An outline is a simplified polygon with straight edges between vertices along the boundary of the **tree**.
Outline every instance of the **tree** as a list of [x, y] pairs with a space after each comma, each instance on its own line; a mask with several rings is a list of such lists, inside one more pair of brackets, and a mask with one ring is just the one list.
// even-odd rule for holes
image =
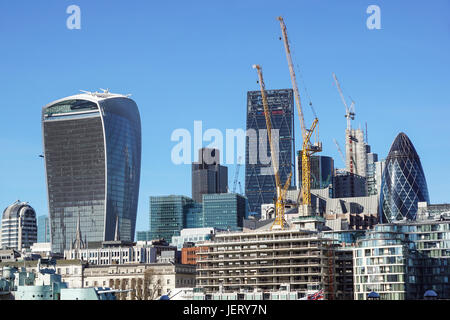
[[142, 278], [138, 278], [137, 280], [136, 293], [136, 298], [139, 300], [143, 300], [143, 280]]
[[130, 286], [132, 291], [130, 293], [130, 300], [136, 300], [136, 278], [132, 278], [131, 280], [131, 284]]
[[163, 278], [162, 275], [157, 273], [153, 268], [150, 268], [145, 270], [144, 275], [144, 295], [143, 299], [146, 300], [153, 300], [160, 296], [162, 292], [162, 282]]

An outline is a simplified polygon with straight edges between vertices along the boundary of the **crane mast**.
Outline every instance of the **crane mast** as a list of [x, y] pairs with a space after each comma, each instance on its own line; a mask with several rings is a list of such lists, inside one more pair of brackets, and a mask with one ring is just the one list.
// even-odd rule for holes
[[292, 84], [294, 92], [295, 101], [302, 131], [302, 175], [302, 197], [303, 211], [304, 215], [309, 215], [311, 211], [311, 156], [315, 153], [319, 152], [323, 149], [320, 142], [313, 145], [311, 142], [311, 138], [318, 124], [318, 119], [316, 116], [309, 130], [305, 126], [299, 91], [294, 70], [287, 34], [287, 29], [281, 16], [277, 18], [279, 20], [282, 32], [284, 43], [290, 74]]
[[261, 92], [268, 137], [270, 147], [272, 164], [275, 179], [276, 189], [275, 216], [275, 220], [270, 229], [284, 229], [285, 221], [284, 213], [285, 211], [284, 201], [287, 190], [290, 184], [292, 173], [290, 173], [288, 178], [285, 183], [284, 187], [281, 187], [281, 184], [278, 170], [279, 170], [277, 155], [278, 155], [274, 147], [272, 139], [272, 126], [265, 88], [265, 84], [263, 79], [262, 70], [261, 66], [257, 65], [253, 65], [253, 68], [257, 70]]
[[343, 153], [341, 149], [339, 144], [336, 139], [333, 139], [334, 142], [337, 148], [339, 153], [341, 156], [341, 158], [345, 165], [345, 163], [346, 163], [344, 154]]
[[307, 134], [304, 119], [301, 103], [300, 96], [297, 83], [294, 69], [287, 36], [287, 29], [285, 25], [282, 17], [281, 16], [277, 18], [280, 22], [280, 24], [282, 31], [284, 41], [284, 45], [290, 73], [291, 80], [294, 92], [295, 100], [296, 105], [300, 122], [303, 140], [305, 140]]
[[356, 169], [355, 166], [356, 165], [352, 156], [351, 153], [353, 149], [352, 133], [351, 128], [351, 120], [355, 120], [354, 104], [353, 100], [350, 107], [348, 107], [338, 80], [334, 72], [333, 75], [334, 80], [342, 101], [346, 109], [345, 117], [347, 118], [346, 141], [346, 145], [348, 145], [350, 150], [350, 154], [347, 154], [347, 161], [345, 162], [348, 170], [352, 175]]

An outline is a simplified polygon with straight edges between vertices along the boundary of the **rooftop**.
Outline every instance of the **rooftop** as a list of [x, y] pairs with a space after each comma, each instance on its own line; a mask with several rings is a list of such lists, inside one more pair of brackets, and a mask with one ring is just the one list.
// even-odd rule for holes
[[108, 99], [111, 98], [127, 98], [131, 95], [130, 94], [124, 95], [122, 94], [112, 93], [108, 90], [110, 89], [100, 89], [104, 92], [93, 92], [81, 90], [80, 89], [81, 93], [79, 94], [74, 95], [62, 98], [52, 102], [43, 107], [45, 108], [44, 109], [65, 101], [76, 100], [81, 100], [90, 101], [96, 103], [102, 100]]

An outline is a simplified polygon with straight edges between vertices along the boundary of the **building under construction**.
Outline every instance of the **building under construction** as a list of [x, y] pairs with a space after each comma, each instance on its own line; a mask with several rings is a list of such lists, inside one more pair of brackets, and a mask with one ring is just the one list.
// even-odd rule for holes
[[289, 229], [277, 230], [252, 231], [235, 233], [218, 233], [213, 241], [202, 243], [197, 262], [197, 287], [203, 288], [206, 293], [224, 292], [255, 291], [267, 291], [278, 290], [282, 284], [289, 284], [291, 289], [305, 295], [323, 289], [326, 299], [334, 299], [336, 289], [335, 268], [335, 252], [332, 239], [321, 237], [319, 232], [313, 230], [317, 227], [318, 218], [306, 217], [297, 220], [295, 225]]

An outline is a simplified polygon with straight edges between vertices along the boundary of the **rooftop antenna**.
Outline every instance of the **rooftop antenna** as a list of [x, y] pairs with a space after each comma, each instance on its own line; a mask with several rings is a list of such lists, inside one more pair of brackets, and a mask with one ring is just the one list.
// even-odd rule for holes
[[99, 89], [103, 91], [103, 93], [108, 94], [110, 93], [110, 89], [109, 88], [105, 89], [101, 88]]

